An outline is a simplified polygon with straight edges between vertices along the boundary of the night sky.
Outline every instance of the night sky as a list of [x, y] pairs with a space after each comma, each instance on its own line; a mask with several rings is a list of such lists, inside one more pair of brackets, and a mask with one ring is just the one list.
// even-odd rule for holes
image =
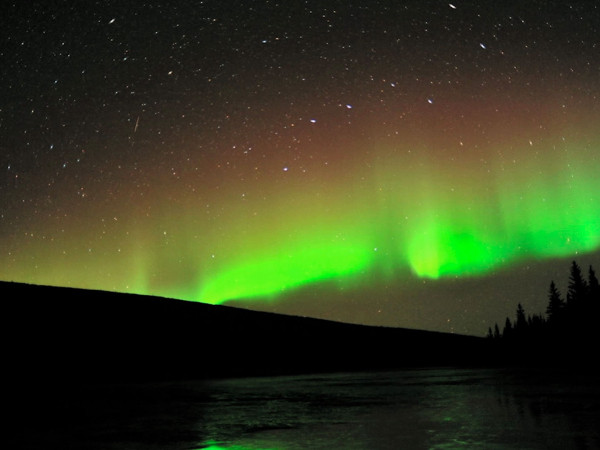
[[565, 293], [571, 260], [600, 269], [600, 11], [595, 2], [513, 1], [206, 1], [146, 2], [57, 0], [17, 2], [0, 6], [0, 280], [156, 295], [360, 323], [484, 335], [488, 327], [513, 315], [519, 301], [530, 314], [544, 312], [551, 279]]

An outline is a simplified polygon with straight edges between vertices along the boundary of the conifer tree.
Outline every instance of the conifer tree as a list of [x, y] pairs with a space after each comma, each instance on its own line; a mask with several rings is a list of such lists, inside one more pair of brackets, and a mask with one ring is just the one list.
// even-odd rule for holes
[[598, 279], [592, 266], [590, 264], [588, 271], [588, 289], [586, 302], [585, 306], [586, 310], [585, 309], [584, 325], [589, 338], [596, 339], [596, 337], [593, 330], [597, 328], [597, 322], [600, 315], [600, 287]]
[[511, 322], [509, 318], [507, 316], [505, 323], [505, 325], [503, 331], [503, 338], [508, 338], [512, 337], [513, 327]]
[[567, 295], [567, 307], [572, 310], [579, 312], [586, 299], [588, 287], [578, 264], [574, 260], [572, 263]]
[[499, 339], [501, 336], [499, 328], [497, 323], [495, 323], [494, 330], [494, 338]]
[[556, 287], [554, 281], [551, 281], [548, 295], [549, 301], [546, 311], [549, 323], [556, 323], [560, 318], [563, 312], [565, 304], [561, 297], [560, 293]]
[[577, 263], [574, 260], [571, 266], [571, 274], [569, 278], [569, 289], [567, 293], [567, 304], [572, 303], [576, 305], [582, 301], [585, 296], [587, 289], [587, 284], [584, 279], [581, 273], [581, 269]]
[[598, 279], [592, 266], [590, 264], [589, 268], [588, 277], [589, 295], [591, 300], [600, 301], [600, 285]]
[[519, 331], [523, 331], [526, 329], [527, 325], [527, 320], [525, 314], [525, 312], [521, 304], [522, 303], [519, 303], [517, 309], [516, 316], [516, 320], [514, 328]]

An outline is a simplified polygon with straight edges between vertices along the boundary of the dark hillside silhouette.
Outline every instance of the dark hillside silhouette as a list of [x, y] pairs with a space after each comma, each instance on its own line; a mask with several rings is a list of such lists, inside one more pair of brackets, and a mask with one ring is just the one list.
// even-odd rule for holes
[[484, 338], [414, 330], [356, 325], [161, 298], [76, 289], [36, 286], [13, 283], [0, 283], [3, 300], [5, 358], [4, 373], [13, 379], [40, 382], [129, 381], [267, 375], [402, 368], [407, 367], [475, 364], [486, 356]]

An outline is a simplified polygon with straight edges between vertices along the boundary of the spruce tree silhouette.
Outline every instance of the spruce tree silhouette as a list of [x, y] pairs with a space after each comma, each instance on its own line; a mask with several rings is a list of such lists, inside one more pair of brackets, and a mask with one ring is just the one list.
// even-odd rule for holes
[[582, 274], [581, 269], [577, 263], [573, 260], [571, 267], [567, 296], [567, 308], [577, 316], [577, 315], [581, 314], [581, 310], [585, 302], [587, 295], [587, 284]]
[[588, 277], [589, 297], [591, 301], [596, 303], [600, 301], [600, 285], [598, 279], [592, 266], [590, 264], [589, 268]]
[[589, 309], [588, 296], [588, 285], [582, 274], [580, 267], [575, 261], [572, 261], [568, 287], [566, 309], [567, 334], [573, 343], [578, 342], [579, 345], [573, 345], [571, 350], [575, 353], [581, 353], [581, 348], [584, 344], [585, 336], [590, 333], [591, 319], [588, 313]]
[[528, 323], [526, 318], [524, 309], [521, 304], [522, 303], [519, 303], [517, 308], [516, 315], [516, 320], [514, 328], [517, 333], [520, 334], [524, 334], [526, 330]]
[[513, 336], [513, 327], [509, 317], [507, 317], [505, 323], [505, 324], [502, 335], [507, 340], [512, 338]]
[[548, 295], [549, 299], [548, 305], [546, 311], [548, 318], [548, 322], [551, 327], [555, 327], [561, 322], [563, 313], [564, 313], [565, 304], [558, 289], [556, 287], [554, 281], [551, 281]]

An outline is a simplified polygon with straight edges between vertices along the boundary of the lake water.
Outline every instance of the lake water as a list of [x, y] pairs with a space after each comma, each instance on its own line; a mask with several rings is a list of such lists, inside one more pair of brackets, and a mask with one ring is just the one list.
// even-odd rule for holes
[[53, 411], [46, 406], [47, 419], [35, 424], [14, 443], [23, 448], [139, 449], [447, 449], [473, 448], [496, 449], [541, 449], [600, 448], [600, 385], [598, 375], [571, 374], [566, 371], [471, 369], [413, 369], [394, 372], [318, 375], [148, 384], [133, 386], [114, 386], [82, 390], [76, 399], [67, 399]]

